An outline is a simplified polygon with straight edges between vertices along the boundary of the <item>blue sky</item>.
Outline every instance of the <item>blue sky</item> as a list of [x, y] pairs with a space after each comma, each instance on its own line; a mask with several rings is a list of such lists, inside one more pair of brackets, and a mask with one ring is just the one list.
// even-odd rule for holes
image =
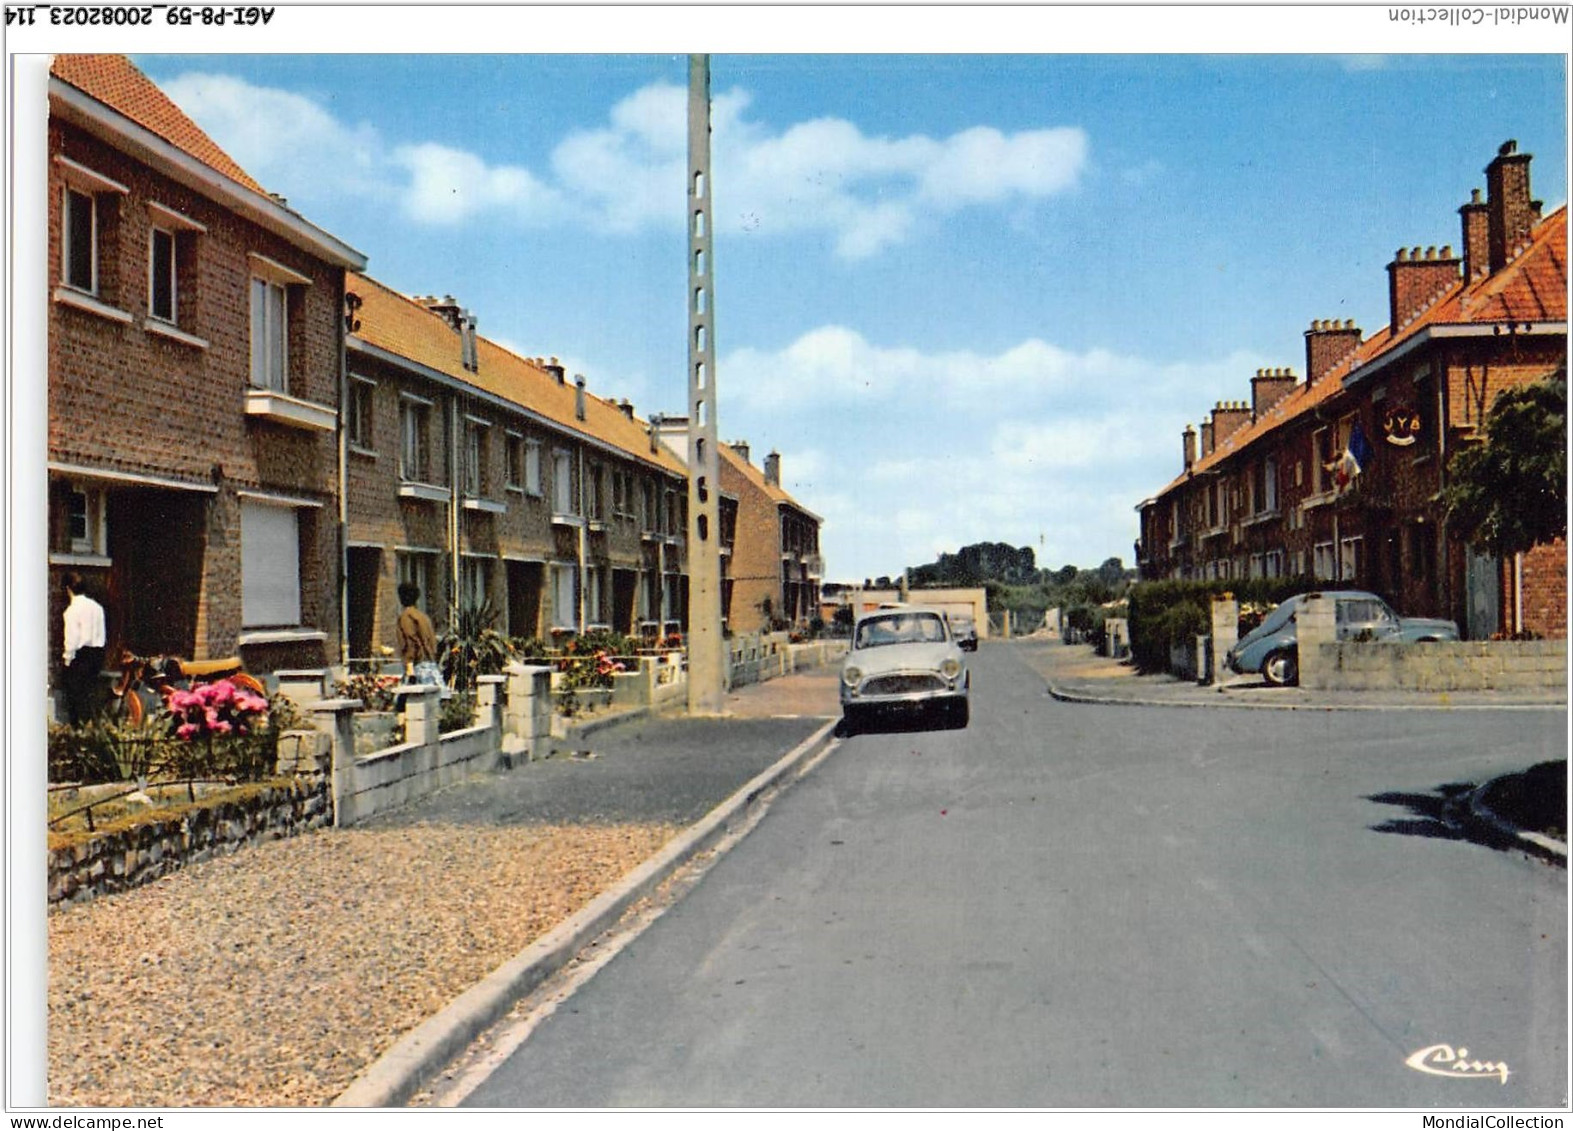
[[[847, 581], [894, 573], [982, 539], [1032, 547], [1045, 567], [1133, 558], [1137, 503], [1179, 472], [1182, 430], [1219, 400], [1245, 399], [1258, 366], [1303, 366], [1303, 332], [1314, 318], [1351, 318], [1369, 334], [1386, 323], [1386, 266], [1398, 246], [1459, 244], [1457, 211], [1504, 139], [1535, 155], [1532, 186], [1549, 211], [1567, 200], [1566, 65], [1561, 55], [713, 55], [719, 430], [781, 455], [785, 485], [821, 517], [828, 578]], [[133, 59], [266, 187], [369, 256], [369, 273], [404, 293], [451, 293], [478, 315], [481, 333], [530, 356], [557, 355], [602, 395], [631, 398], [640, 414], [681, 411], [685, 365], [683, 185], [686, 61], [683, 55], [136, 55]]]

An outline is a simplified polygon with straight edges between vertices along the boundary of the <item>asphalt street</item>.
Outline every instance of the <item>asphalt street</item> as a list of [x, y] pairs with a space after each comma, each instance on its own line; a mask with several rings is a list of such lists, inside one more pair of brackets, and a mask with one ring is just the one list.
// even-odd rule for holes
[[1095, 706], [1055, 701], [1011, 644], [990, 644], [975, 656], [973, 723], [964, 731], [891, 728], [846, 739], [681, 901], [560, 1007], [464, 1102], [469, 1106], [1099, 1106], [1468, 1107], [1565, 1106], [1567, 1099], [1566, 872], [1471, 840], [1437, 817], [1449, 787], [1565, 755], [1565, 715], [1556, 711], [1250, 712]]

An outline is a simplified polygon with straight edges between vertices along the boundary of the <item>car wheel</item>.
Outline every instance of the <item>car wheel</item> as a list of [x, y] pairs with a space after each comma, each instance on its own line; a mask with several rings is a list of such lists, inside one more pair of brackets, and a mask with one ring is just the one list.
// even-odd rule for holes
[[1269, 685], [1280, 687], [1298, 683], [1298, 674], [1297, 651], [1290, 649], [1280, 649], [1270, 654], [1265, 660], [1262, 667], [1262, 675]]

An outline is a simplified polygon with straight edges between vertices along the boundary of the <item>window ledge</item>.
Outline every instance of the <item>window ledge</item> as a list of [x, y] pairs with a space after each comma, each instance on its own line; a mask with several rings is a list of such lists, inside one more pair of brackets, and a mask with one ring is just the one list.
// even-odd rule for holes
[[505, 486], [505, 491], [512, 494], [524, 495], [526, 493], [523, 487], [515, 484], [509, 484]]
[[608, 528], [606, 521], [599, 519], [590, 519], [587, 525], [590, 532], [597, 533], [604, 533]]
[[312, 642], [321, 642], [326, 640], [326, 632], [307, 628], [279, 628], [277, 629], [259, 629], [242, 631], [237, 640], [237, 646], [246, 646], [279, 643]]
[[48, 559], [50, 565], [58, 565], [101, 568], [111, 567], [113, 563], [111, 558], [104, 555], [84, 553], [51, 553]]
[[362, 447], [352, 443], [347, 445], [347, 449], [351, 454], [373, 460], [378, 459], [378, 453], [373, 449]]
[[506, 502], [487, 498], [466, 497], [463, 501], [463, 508], [467, 510], [495, 514], [505, 514], [508, 508]]
[[177, 327], [150, 316], [142, 321], [143, 330], [195, 348], [205, 350], [209, 348], [210, 343], [204, 339], [181, 330]]
[[1329, 491], [1307, 497], [1301, 502], [1302, 509], [1309, 510], [1329, 504], [1337, 498], [1336, 492]]
[[94, 296], [65, 285], [56, 286], [53, 296], [55, 302], [91, 313], [109, 320], [130, 325], [136, 319], [129, 313], [103, 302]]
[[251, 388], [246, 391], [245, 411], [247, 415], [304, 430], [328, 432], [335, 430], [338, 418], [336, 411], [332, 407], [290, 396], [277, 390], [257, 388]]
[[444, 502], [450, 499], [450, 491], [446, 487], [415, 481], [405, 480], [400, 483], [398, 489], [398, 497], [435, 502]]
[[1275, 508], [1273, 510], [1261, 512], [1243, 521], [1244, 526], [1254, 526], [1277, 520], [1281, 518], [1281, 512]]
[[585, 521], [582, 516], [563, 512], [553, 512], [551, 519], [552, 524], [573, 527], [579, 527], [584, 525]]

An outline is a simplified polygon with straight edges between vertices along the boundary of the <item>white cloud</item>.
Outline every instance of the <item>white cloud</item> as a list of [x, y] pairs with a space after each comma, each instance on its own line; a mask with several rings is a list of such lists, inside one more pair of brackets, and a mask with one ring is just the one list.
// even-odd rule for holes
[[782, 464], [789, 491], [826, 520], [822, 540], [829, 578], [854, 580], [891, 573], [980, 540], [1032, 546], [1042, 564], [1095, 565], [1114, 555], [1130, 563], [1137, 526], [1134, 506], [1180, 473], [1182, 429], [1200, 418], [1219, 396], [1249, 396], [1249, 376], [1265, 361], [1247, 353], [1198, 362], [1160, 362], [1100, 349], [1073, 351], [1034, 338], [992, 354], [878, 346], [845, 327], [820, 327], [777, 351], [739, 350], [720, 359], [721, 415], [729, 434], [751, 433], [755, 443], [824, 452], [825, 466], [812, 483], [795, 485], [787, 463]]
[[[676, 84], [650, 84], [614, 104], [602, 126], [570, 132], [555, 146], [542, 170], [497, 163], [437, 139], [393, 140], [369, 124], [348, 125], [305, 96], [216, 74], [191, 73], [166, 81], [163, 88], [263, 185], [307, 199], [342, 192], [394, 201], [410, 221], [439, 227], [497, 215], [528, 225], [572, 219], [596, 232], [627, 233], [681, 223], [685, 196], [687, 91]], [[819, 232], [844, 259], [861, 259], [911, 239], [926, 219], [970, 207], [1015, 207], [1073, 189], [1089, 162], [1085, 132], [1072, 126], [1007, 133], [980, 124], [939, 139], [919, 134], [896, 138], [869, 136], [849, 120], [822, 118], [774, 130], [749, 117], [750, 95], [735, 89], [715, 96], [712, 109], [716, 229], [760, 235]]]

